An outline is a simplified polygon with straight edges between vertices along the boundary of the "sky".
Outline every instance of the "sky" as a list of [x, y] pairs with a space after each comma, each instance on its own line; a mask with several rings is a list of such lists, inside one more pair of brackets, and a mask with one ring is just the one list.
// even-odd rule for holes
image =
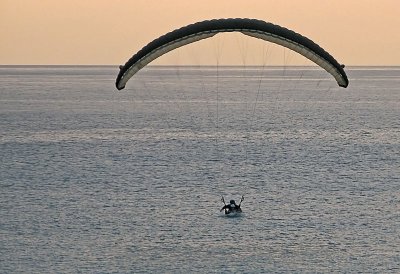
[[[125, 63], [132, 55], [152, 40], [174, 29], [199, 21], [216, 18], [254, 18], [280, 25], [295, 31], [311, 39], [333, 55], [339, 62], [348, 65], [400, 65], [400, 0], [230, 0], [84, 0], [0, 0], [0, 65], [117, 65]], [[205, 64], [215, 64], [215, 48], [223, 47], [225, 62], [229, 64], [233, 47], [253, 47], [257, 39], [249, 38], [243, 42], [237, 38], [227, 35], [214, 41], [193, 46], [191, 50], [176, 56], [169, 56], [162, 58], [155, 63], [163, 65], [200, 63]], [[302, 64], [296, 56], [293, 60], [293, 65]]]

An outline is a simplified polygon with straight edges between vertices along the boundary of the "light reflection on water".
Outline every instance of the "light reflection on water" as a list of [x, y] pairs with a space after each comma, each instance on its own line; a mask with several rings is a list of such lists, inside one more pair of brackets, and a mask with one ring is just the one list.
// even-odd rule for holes
[[[0, 146], [1, 150], [0, 181], [2, 190], [0, 194], [0, 268], [1, 272], [200, 272], [399, 272], [400, 258], [400, 183], [400, 123], [400, 94], [398, 86], [399, 70], [349, 69], [351, 83], [347, 90], [336, 88], [329, 78], [322, 78], [313, 68], [298, 77], [301, 70], [297, 68], [284, 74], [292, 81], [281, 81], [282, 72], [271, 70], [262, 78], [255, 74], [244, 78], [240, 69], [220, 69], [218, 79], [211, 77], [212, 69], [201, 70], [192, 68], [186, 72], [181, 68], [178, 80], [174, 68], [148, 69], [125, 91], [115, 92], [113, 85], [115, 71], [114, 67], [58, 67], [49, 69], [45, 67], [0, 67], [0, 74]], [[221, 206], [220, 195], [239, 200], [243, 193], [246, 198], [243, 204], [244, 215], [237, 218], [227, 218], [219, 213]], [[218, 80], [218, 97], [215, 92]]]

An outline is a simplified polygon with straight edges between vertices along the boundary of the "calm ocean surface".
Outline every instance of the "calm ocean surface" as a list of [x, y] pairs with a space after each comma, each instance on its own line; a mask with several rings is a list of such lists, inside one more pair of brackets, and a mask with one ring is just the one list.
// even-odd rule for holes
[[[400, 67], [363, 67], [346, 69], [351, 82], [347, 89], [338, 88], [333, 78], [315, 68], [299, 67], [273, 68], [207, 67], [151, 67], [132, 78], [124, 91], [117, 91], [114, 86], [118, 67], [46, 67], [0, 66], [0, 273], [183, 273], [333, 273], [400, 273]], [[234, 218], [226, 217], [218, 211], [222, 206], [221, 197], [239, 200], [243, 193], [245, 197], [242, 207], [244, 215]]]

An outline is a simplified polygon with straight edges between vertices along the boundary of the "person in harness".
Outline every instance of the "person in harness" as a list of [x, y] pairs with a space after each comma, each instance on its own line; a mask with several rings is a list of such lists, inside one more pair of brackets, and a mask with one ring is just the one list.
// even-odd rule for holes
[[220, 211], [221, 213], [224, 209], [225, 210], [225, 214], [228, 214], [242, 212], [241, 208], [241, 204], [244, 199], [244, 198], [243, 194], [242, 197], [240, 201], [239, 205], [236, 204], [234, 200], [230, 200], [230, 203], [228, 204], [225, 203], [223, 196], [222, 197], [221, 201], [225, 204], [224, 205], [221, 209]]

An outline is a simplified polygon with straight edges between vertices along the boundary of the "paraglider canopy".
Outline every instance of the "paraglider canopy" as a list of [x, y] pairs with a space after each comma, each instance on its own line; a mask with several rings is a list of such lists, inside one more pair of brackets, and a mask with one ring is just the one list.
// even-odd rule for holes
[[230, 18], [228, 19], [219, 19], [203, 21], [180, 28], [166, 34], [154, 40], [148, 44], [130, 58], [125, 65], [120, 66], [120, 71], [116, 80], [116, 86], [118, 90], [123, 89], [130, 78], [141, 69], [152, 61], [166, 53], [182, 46], [204, 39], [209, 38], [221, 32], [240, 32], [246, 35], [274, 43], [290, 49], [302, 55], [317, 64], [333, 76], [340, 87], [348, 87], [348, 79], [344, 69], [344, 65], [339, 64], [331, 55], [318, 45], [311, 40], [293, 31], [277, 25], [254, 19], [240, 18]]

